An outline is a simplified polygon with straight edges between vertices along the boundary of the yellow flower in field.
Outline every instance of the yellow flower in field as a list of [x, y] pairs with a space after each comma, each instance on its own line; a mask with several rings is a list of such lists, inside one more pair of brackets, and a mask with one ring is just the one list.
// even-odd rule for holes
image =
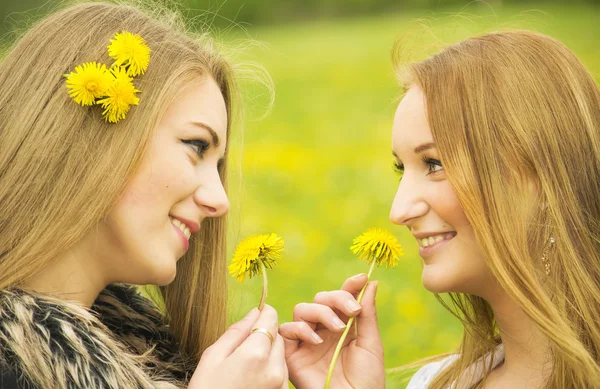
[[364, 260], [369, 264], [375, 260], [377, 266], [385, 265], [387, 267], [396, 267], [398, 263], [398, 257], [403, 255], [403, 250], [396, 238], [387, 230], [379, 228], [372, 228], [354, 239], [351, 249], [354, 254], [357, 254], [360, 260]]
[[115, 123], [124, 118], [128, 112], [131, 105], [138, 105], [140, 99], [136, 96], [136, 92], [141, 92], [134, 87], [132, 78], [128, 76], [126, 70], [120, 67], [111, 68], [110, 72], [113, 77], [113, 81], [105, 94], [106, 97], [97, 101], [97, 104], [101, 104], [104, 109], [103, 115], [107, 121]]
[[127, 74], [130, 76], [136, 76], [140, 74], [144, 74], [148, 66], [151, 52], [144, 39], [139, 35], [131, 33], [127, 31], [124, 31], [115, 35], [108, 47], [108, 55], [115, 60], [114, 66], [119, 67], [123, 66], [127, 67]]
[[94, 104], [95, 99], [103, 96], [112, 83], [113, 77], [107, 69], [105, 65], [94, 62], [88, 62], [76, 67], [75, 71], [65, 76], [67, 78], [66, 83], [69, 95], [76, 103], [86, 107]]
[[261, 270], [263, 265], [267, 268], [271, 269], [276, 265], [276, 261], [282, 258], [281, 253], [284, 247], [284, 242], [282, 238], [272, 232], [271, 234], [259, 235], [249, 237], [240, 243], [237, 247], [233, 256], [229, 269], [230, 274], [240, 282], [244, 281], [246, 275], [250, 278], [258, 274]]

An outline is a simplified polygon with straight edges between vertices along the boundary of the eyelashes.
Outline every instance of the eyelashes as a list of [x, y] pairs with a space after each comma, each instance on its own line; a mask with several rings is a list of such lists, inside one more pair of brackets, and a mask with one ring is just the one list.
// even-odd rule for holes
[[404, 173], [404, 165], [394, 161], [393, 164], [393, 169], [399, 177], [400, 181], [401, 180]]
[[[441, 161], [436, 159], [430, 158], [423, 156], [422, 161], [429, 166], [429, 172], [428, 174], [443, 170], [442, 166]], [[438, 167], [441, 169], [436, 169]]]
[[[422, 162], [429, 167], [427, 175], [438, 172], [443, 170], [443, 168], [440, 160], [435, 159], [423, 156], [421, 159]], [[404, 172], [404, 165], [395, 161], [393, 163], [393, 169], [399, 177], [399, 179], [402, 179]]]
[[183, 143], [189, 145], [200, 159], [203, 159], [205, 152], [209, 149], [210, 145], [209, 142], [206, 141], [202, 139], [192, 139], [188, 140], [182, 140]]

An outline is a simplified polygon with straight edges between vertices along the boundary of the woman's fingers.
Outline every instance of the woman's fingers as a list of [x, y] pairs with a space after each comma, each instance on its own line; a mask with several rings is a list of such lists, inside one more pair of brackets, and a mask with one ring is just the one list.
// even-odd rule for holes
[[330, 307], [325, 305], [314, 303], [300, 303], [295, 306], [293, 315], [295, 322], [307, 322], [312, 325], [313, 330], [316, 328], [315, 324], [321, 324], [325, 327], [334, 332], [339, 332], [343, 331], [346, 325]]
[[349, 317], [356, 316], [361, 309], [361, 306], [350, 292], [343, 290], [334, 290], [336, 291], [320, 292], [315, 296], [314, 302], [323, 305], [336, 309]]
[[269, 359], [268, 368], [269, 373], [266, 379], [268, 384], [267, 387], [279, 388], [288, 381], [287, 370], [285, 359], [285, 349], [283, 337], [277, 334], [273, 345]]
[[287, 350], [285, 346], [285, 339], [284, 339], [280, 335], [280, 337], [283, 341], [283, 345], [284, 361], [283, 365], [284, 367], [284, 371], [285, 379], [283, 383], [282, 384], [282, 389], [288, 389], [289, 387], [289, 370], [287, 365], [286, 354]]
[[[297, 347], [298, 341], [305, 342], [317, 345], [323, 342], [323, 340], [307, 322], [290, 322], [288, 323], [284, 323], [279, 327], [279, 332], [286, 342], [286, 353], [289, 355], [294, 352]], [[294, 341], [289, 343], [286, 341]]]
[[275, 338], [278, 333], [278, 316], [276, 310], [272, 307], [266, 304], [263, 309], [255, 322], [254, 322], [250, 332], [246, 339], [235, 352], [236, 353], [240, 352], [248, 357], [260, 360], [266, 360], [270, 356], [272, 348], [275, 342]]
[[[278, 332], [284, 337], [286, 357], [294, 354], [300, 346], [300, 341], [315, 345], [324, 342], [315, 331], [320, 325], [336, 333], [341, 333], [346, 327], [345, 320], [349, 317], [357, 316], [360, 337], [362, 335], [361, 345], [367, 349], [372, 344], [376, 352], [382, 351], [378, 329], [374, 299], [375, 291], [372, 286], [368, 288], [362, 299], [368, 307], [366, 314], [356, 298], [362, 288], [369, 281], [365, 273], [348, 278], [344, 283], [341, 290], [321, 292], [316, 295], [313, 303], [300, 303], [295, 306], [293, 316], [294, 322], [282, 324]], [[353, 337], [353, 332], [349, 335]]]
[[[285, 359], [285, 351], [284, 340], [278, 333], [278, 316], [276, 310], [266, 304], [262, 311], [252, 310], [245, 318], [231, 326], [221, 338], [205, 351], [190, 382], [199, 387], [246, 387], [246, 385], [268, 389], [282, 389], [287, 386], [288, 378], [288, 372]], [[213, 385], [218, 382], [225, 385]]]
[[361, 273], [346, 279], [342, 286], [341, 290], [351, 293], [353, 295], [357, 296], [362, 288], [367, 282], [368, 278], [366, 273]]
[[383, 348], [379, 331], [375, 299], [377, 288], [377, 281], [369, 282], [369, 283], [365, 291], [362, 302], [363, 309], [357, 317], [357, 332], [356, 345], [361, 348], [366, 349], [372, 352], [376, 355], [383, 357]]
[[323, 341], [315, 331], [320, 325], [336, 333], [342, 332], [346, 326], [345, 322], [348, 317], [356, 316], [362, 309], [355, 297], [367, 280], [366, 274], [360, 274], [346, 280], [343, 287], [346, 290], [340, 290], [324, 292], [320, 292], [315, 296], [314, 303], [301, 303], [296, 305], [294, 309], [293, 318], [294, 322], [290, 323], [284, 323], [280, 328], [280, 333], [284, 337], [287, 355], [291, 355], [299, 348], [298, 341], [307, 342], [311, 344], [318, 344]]
[[222, 361], [233, 353], [248, 337], [252, 328], [260, 313], [258, 309], [254, 308], [241, 320], [233, 324], [229, 328], [214, 344], [207, 348], [203, 355], [208, 356], [201, 359], [209, 360], [213, 363]]

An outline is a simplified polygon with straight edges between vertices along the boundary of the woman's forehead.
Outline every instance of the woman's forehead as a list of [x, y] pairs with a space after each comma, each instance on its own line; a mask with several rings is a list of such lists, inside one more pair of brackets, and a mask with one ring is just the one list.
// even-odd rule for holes
[[219, 138], [224, 140], [226, 138], [227, 124], [227, 116], [225, 103], [220, 90], [216, 84], [212, 79], [206, 79], [205, 81], [194, 83], [185, 88], [182, 92], [173, 102], [168, 108], [164, 118], [169, 124], [181, 126], [190, 127], [197, 129], [199, 123], [211, 129]]
[[393, 149], [396, 155], [400, 157], [408, 151], [409, 152], [423, 144], [432, 142], [433, 140], [426, 114], [425, 97], [420, 88], [412, 86], [400, 103], [396, 111], [393, 127]]

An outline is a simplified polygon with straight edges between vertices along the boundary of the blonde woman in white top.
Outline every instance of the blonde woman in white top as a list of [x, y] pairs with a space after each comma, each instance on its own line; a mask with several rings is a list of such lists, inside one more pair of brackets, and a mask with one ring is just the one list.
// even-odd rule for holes
[[[466, 330], [456, 354], [421, 368], [410, 382], [410, 389], [483, 388], [537, 389], [600, 388], [600, 90], [589, 72], [570, 50], [553, 38], [525, 31], [511, 31], [484, 35], [462, 41], [425, 60], [397, 71], [406, 92], [397, 110], [392, 131], [392, 150], [401, 181], [389, 215], [394, 224], [406, 226], [418, 241], [423, 264], [422, 284], [433, 293], [449, 293], [452, 301], [449, 307], [462, 321]], [[358, 336], [349, 338], [336, 367], [331, 388], [377, 389], [385, 387], [383, 348], [376, 323], [375, 285], [368, 286], [361, 310], [353, 297], [366, 281], [365, 275], [347, 280], [340, 291], [318, 293], [313, 304], [297, 304], [293, 323], [282, 324], [280, 332], [287, 340], [287, 361], [291, 380], [298, 389], [323, 387], [330, 359], [341, 331], [334, 321], [358, 314]], [[316, 334], [324, 341], [310, 340]]]

